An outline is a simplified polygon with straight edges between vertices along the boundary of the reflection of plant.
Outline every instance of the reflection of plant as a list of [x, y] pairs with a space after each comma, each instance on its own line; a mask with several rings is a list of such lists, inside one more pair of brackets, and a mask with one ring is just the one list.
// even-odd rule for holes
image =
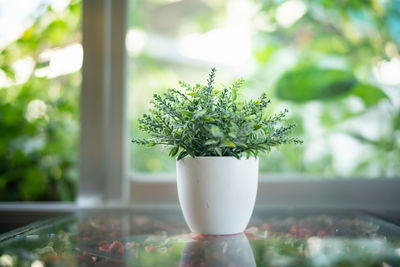
[[375, 235], [379, 228], [376, 224], [358, 219], [348, 219], [344, 218], [340, 219], [334, 218], [327, 216], [314, 216], [310, 217], [307, 217], [300, 220], [295, 218], [287, 218], [283, 220], [277, 219], [272, 219], [261, 226], [271, 235], [278, 236], [287, 236], [295, 238], [324, 237], [372, 237]]
[[247, 102], [242, 102], [237, 99], [238, 91], [244, 80], [236, 81], [229, 89], [225, 88], [221, 91], [214, 88], [215, 69], [212, 69], [207, 85], [201, 85], [191, 86], [181, 81], [182, 87], [186, 89], [186, 94], [174, 89], [170, 89], [161, 96], [155, 94], [152, 102], [154, 107], [139, 120], [139, 128], [150, 134], [150, 139], [132, 139], [134, 143], [152, 146], [161, 145], [171, 146], [170, 156], [177, 156], [178, 160], [188, 155], [192, 157], [203, 156], [232, 156], [239, 158], [243, 155], [251, 155], [256, 157], [260, 151], [270, 151], [272, 147], [290, 143], [299, 143], [303, 141], [289, 136], [291, 130], [295, 124], [280, 125], [286, 111], [274, 116], [268, 116], [266, 110], [270, 101], [264, 92], [258, 99]]
[[[115, 265], [140, 266], [185, 266], [198, 265], [202, 262], [219, 262], [224, 266], [232, 266], [226, 263], [242, 263], [233, 266], [252, 266], [253, 256], [258, 266], [380, 266], [385, 262], [393, 266], [399, 266], [400, 257], [394, 252], [400, 245], [399, 241], [393, 241], [387, 227], [383, 231], [389, 235], [384, 237], [378, 232], [379, 224], [360, 218], [351, 219], [333, 216], [283, 217], [270, 217], [261, 224], [255, 225], [245, 231], [247, 237], [238, 235], [224, 236], [209, 236], [190, 234], [176, 225], [176, 221], [159, 220], [153, 217], [134, 215], [128, 221], [126, 216], [102, 216], [56, 221], [52, 226], [34, 230], [0, 244], [0, 260], [5, 259], [12, 262], [11, 266], [30, 266], [33, 261], [41, 261], [47, 266], [111, 266]], [[248, 246], [247, 239], [249, 240], [252, 252]]]

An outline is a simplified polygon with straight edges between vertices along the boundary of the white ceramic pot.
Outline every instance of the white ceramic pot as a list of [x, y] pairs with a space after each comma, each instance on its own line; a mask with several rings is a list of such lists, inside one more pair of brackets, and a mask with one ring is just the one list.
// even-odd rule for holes
[[239, 233], [244, 231], [250, 219], [254, 206], [257, 192], [258, 180], [258, 159], [252, 158], [239, 160], [233, 157], [200, 157], [196, 158], [183, 158], [177, 162], [177, 183], [179, 200], [182, 211], [187, 224], [192, 232], [202, 234], [223, 235]]

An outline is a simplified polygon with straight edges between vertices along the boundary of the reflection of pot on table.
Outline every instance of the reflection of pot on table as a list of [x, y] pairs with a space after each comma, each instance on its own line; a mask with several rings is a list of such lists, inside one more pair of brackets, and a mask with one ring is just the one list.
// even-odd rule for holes
[[180, 267], [199, 266], [244, 266], [249, 267], [256, 266], [256, 264], [252, 250], [248, 240], [244, 233], [239, 234], [221, 236], [199, 235], [195, 234], [191, 236], [185, 245], [180, 262]]

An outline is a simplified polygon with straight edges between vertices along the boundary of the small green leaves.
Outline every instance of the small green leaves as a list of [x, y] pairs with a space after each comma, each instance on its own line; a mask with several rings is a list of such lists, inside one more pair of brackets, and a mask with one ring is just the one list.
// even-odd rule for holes
[[216, 120], [213, 118], [208, 116], [204, 116], [203, 119], [204, 121], [209, 122], [213, 122]]
[[170, 151], [169, 156], [172, 157], [176, 156], [176, 154], [177, 154], [179, 150], [179, 146], [177, 146], [173, 147]]
[[183, 158], [188, 155], [187, 151], [181, 151], [177, 157], [177, 160], [179, 160]]
[[196, 113], [194, 116], [195, 119], [197, 119], [201, 117], [206, 114], [207, 111], [205, 110], [201, 110], [197, 112]]
[[182, 110], [180, 111], [182, 115], [189, 117], [192, 117], [193, 115], [193, 113], [185, 110]]
[[212, 125], [210, 129], [210, 132], [213, 137], [218, 138], [222, 137], [223, 135], [223, 133], [219, 127], [215, 125]]
[[209, 79], [206, 81], [208, 81], [207, 90], [208, 92], [212, 92], [213, 88], [213, 87], [215, 76], [216, 69], [214, 68], [212, 68], [211, 73], [209, 75]]
[[258, 130], [258, 129], [262, 128], [262, 125], [259, 124], [254, 126], [254, 130]]
[[156, 145], [156, 143], [154, 142], [149, 142], [146, 146], [148, 147], [152, 147]]
[[237, 98], [237, 90], [234, 86], [232, 89], [232, 99], [234, 102]]
[[208, 140], [203, 144], [207, 146], [210, 145], [214, 145], [218, 144], [218, 141], [211, 139], [209, 140]]
[[232, 100], [233, 102], [236, 101], [237, 97], [237, 92], [240, 87], [244, 81], [242, 78], [239, 80], [238, 80], [234, 83], [233, 84], [231, 88], [232, 94]]
[[227, 139], [226, 138], [223, 142], [224, 145], [230, 147], [236, 147], [236, 145], [231, 141]]
[[240, 95], [238, 91], [243, 83], [243, 79], [236, 81], [231, 87], [220, 90], [214, 89], [215, 68], [213, 69], [209, 77], [207, 85], [198, 85], [192, 86], [184, 82], [180, 82], [181, 87], [186, 90], [186, 94], [174, 89], [169, 89], [162, 96], [155, 94], [152, 101], [153, 107], [148, 114], [144, 114], [139, 120], [139, 129], [149, 134], [150, 139], [133, 139], [133, 143], [150, 146], [162, 145], [171, 147], [169, 155], [179, 160], [185, 157], [214, 156], [228, 156], [237, 158], [253, 156], [257, 157], [260, 152], [270, 152], [272, 147], [277, 147], [283, 144], [297, 144], [302, 142], [301, 140], [291, 137], [290, 133], [294, 125], [282, 123], [287, 111], [271, 116], [267, 116], [267, 107], [270, 101], [264, 92], [258, 99], [247, 102], [243, 102], [238, 99]]
[[222, 152], [220, 148], [219, 147], [215, 147], [215, 150], [218, 156], [222, 156]]
[[230, 137], [233, 139], [236, 139], [237, 137], [235, 133], [231, 132], [229, 132], [228, 135]]

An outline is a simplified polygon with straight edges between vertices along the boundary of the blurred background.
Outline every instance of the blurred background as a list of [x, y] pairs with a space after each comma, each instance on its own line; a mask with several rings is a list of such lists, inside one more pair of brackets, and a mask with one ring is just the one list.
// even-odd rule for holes
[[[287, 1], [269, 0], [130, 0], [129, 29], [126, 36], [126, 46], [129, 59], [128, 80], [129, 99], [128, 106], [130, 136], [144, 136], [137, 129], [137, 118], [148, 109], [152, 95], [178, 86], [178, 80], [194, 83], [204, 83], [212, 66], [217, 68], [217, 86], [223, 87], [242, 76], [246, 81], [242, 94], [243, 98], [256, 97], [265, 91], [272, 100], [271, 114], [281, 111], [286, 106], [289, 110], [289, 119], [297, 123], [295, 134], [305, 140], [302, 146], [287, 145], [260, 160], [260, 172], [278, 176], [297, 177], [370, 179], [400, 177], [400, 1], [378, 0], [365, 1], [291, 0]], [[81, 43], [81, 2], [66, 0], [0, 1], [0, 201], [35, 200], [71, 201], [75, 199], [78, 174], [79, 96], [83, 53]], [[162, 148], [150, 148], [131, 145], [130, 149], [132, 178], [148, 173], [148, 179], [175, 171], [175, 163]]]

